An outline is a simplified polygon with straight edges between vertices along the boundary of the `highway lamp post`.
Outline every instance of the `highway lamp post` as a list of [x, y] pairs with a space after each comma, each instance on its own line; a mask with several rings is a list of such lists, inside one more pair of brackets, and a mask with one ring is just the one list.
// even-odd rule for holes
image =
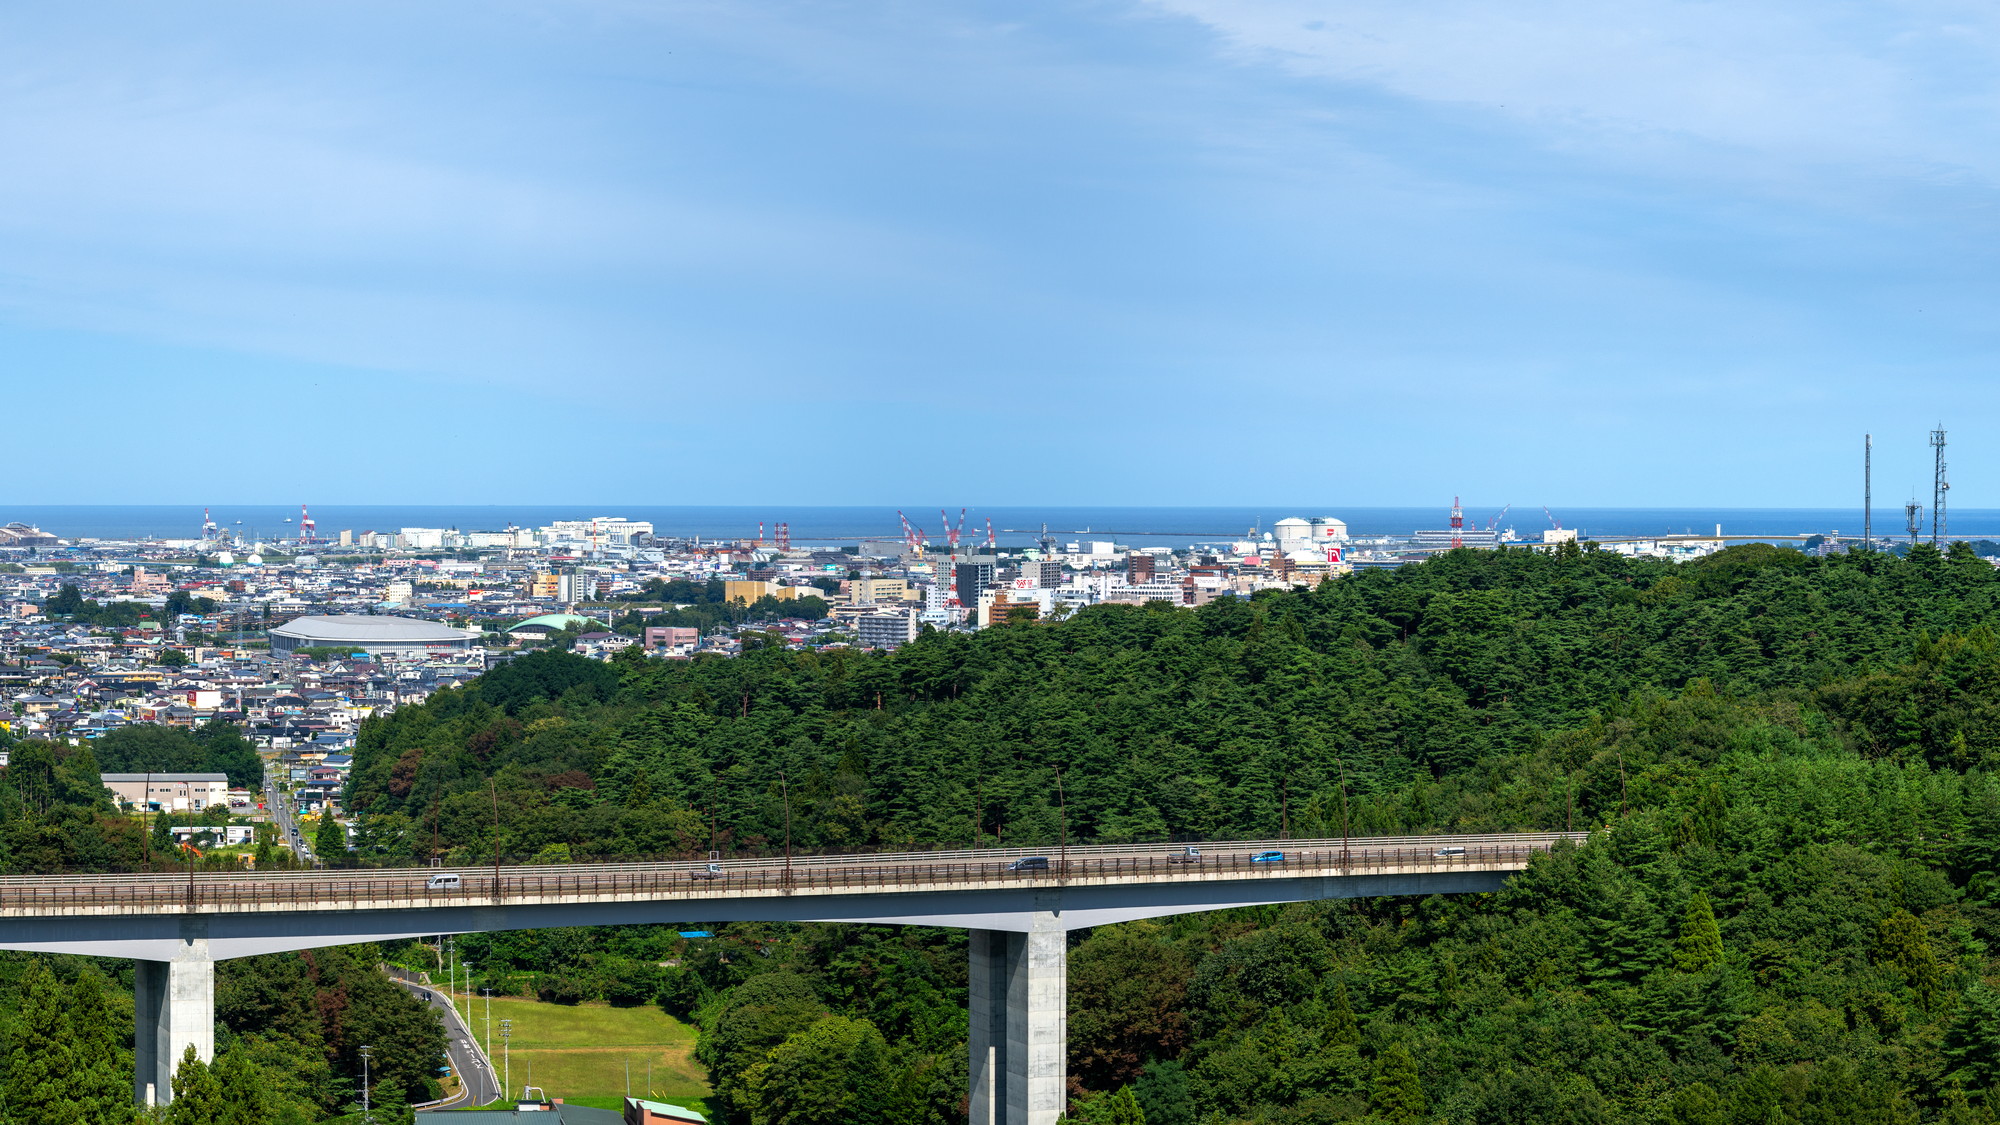
[[[464, 962], [463, 967], [463, 977], [466, 1006], [464, 1017], [461, 1021], [461, 1026], [470, 1038], [470, 1020], [472, 1012], [473, 987], [472, 982], [474, 965], [470, 962]], [[456, 1015], [456, 1005], [454, 997], [454, 1014]]]
[[791, 815], [789, 802], [788, 779], [785, 772], [781, 770], [781, 788], [783, 795], [785, 813], [786, 847], [785, 884], [789, 891], [792, 881], [792, 842]]
[[1067, 833], [1066, 800], [1062, 784], [1060, 767], [1058, 765], [1055, 769], [1055, 779], [1058, 790], [1060, 817], [1060, 862], [1062, 874], [1067, 877]]
[[1342, 864], [1343, 875], [1347, 871], [1349, 864], [1350, 829], [1347, 792], [1345, 782], [1344, 755], [1337, 755], [1336, 759], [1339, 772], [1339, 782], [1341, 797], [1341, 810], [1343, 833]]
[[372, 1046], [362, 1045], [360, 1049], [364, 1066], [363, 1098], [364, 1102], [364, 1120], [372, 1125], [372, 1109], [370, 1067]]
[[485, 1014], [484, 1018], [486, 1049], [490, 1061], [490, 1057], [492, 1033], [491, 998], [492, 991], [490, 987], [482, 989], [485, 999]]
[[500, 815], [497, 800], [497, 787], [494, 779], [489, 778], [489, 793], [492, 804], [494, 821], [493, 840], [494, 888], [493, 895], [496, 903], [501, 899]]

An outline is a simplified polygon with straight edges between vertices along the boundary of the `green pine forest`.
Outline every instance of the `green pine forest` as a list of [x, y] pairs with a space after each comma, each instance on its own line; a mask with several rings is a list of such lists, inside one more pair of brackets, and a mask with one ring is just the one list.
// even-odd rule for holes
[[[1071, 1051], [1075, 1120], [1166, 1125], [1361, 1121], [1761, 1123], [1995, 1121], [1988, 1097], [2000, 1075], [2000, 995], [1986, 984], [2000, 932], [2000, 635], [2000, 574], [1965, 546], [1820, 558], [1754, 545], [1677, 566], [1586, 549], [1457, 551], [1424, 564], [1199, 608], [1095, 606], [1067, 620], [924, 638], [892, 655], [754, 648], [738, 659], [584, 661], [558, 652], [526, 657], [364, 730], [353, 780], [362, 862], [546, 860], [766, 852], [782, 846], [786, 800], [803, 850], [1107, 841], [1339, 835], [1344, 815], [1355, 834], [1593, 827], [1592, 843], [1551, 856], [1495, 896], [1335, 902], [1181, 917], [1073, 935]], [[733, 1123], [798, 1125], [850, 1115], [919, 1123], [963, 1120], [963, 936], [896, 928], [722, 926], [715, 941], [678, 944], [675, 968], [635, 973], [672, 943], [623, 930], [487, 935], [471, 954], [506, 987], [632, 1002], [635, 987], [697, 1022], [724, 1112]]]
[[[1071, 1121], [1110, 1125], [1360, 1122], [1810, 1124], [2000, 1121], [2000, 786], [2000, 572], [1965, 545], [1820, 558], [1760, 545], [1675, 565], [1582, 548], [1451, 552], [1426, 563], [1191, 609], [1112, 606], [965, 635], [928, 634], [895, 654], [789, 650], [750, 634], [743, 657], [592, 662], [559, 651], [534, 654], [364, 726], [351, 781], [359, 864], [524, 862], [769, 853], [790, 842], [799, 851], [1220, 838], [1590, 828], [1590, 843], [1552, 853], [1495, 895], [1327, 902], [1184, 916], [1071, 935]], [[964, 935], [912, 927], [715, 925], [713, 940], [636, 927], [470, 935], [460, 945], [487, 984], [561, 1001], [657, 1003], [695, 1023], [728, 1125], [808, 1125], [846, 1119], [949, 1125], [965, 1120]], [[0, 842], [64, 811], [84, 754], [58, 754], [41, 805], [0, 783]]]

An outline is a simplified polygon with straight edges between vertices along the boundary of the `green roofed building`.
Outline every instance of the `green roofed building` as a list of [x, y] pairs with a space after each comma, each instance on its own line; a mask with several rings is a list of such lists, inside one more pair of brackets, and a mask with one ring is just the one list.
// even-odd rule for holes
[[418, 1125], [620, 1125], [627, 1119], [617, 1111], [569, 1105], [558, 1102], [524, 1102], [514, 1109], [496, 1109], [419, 1111], [414, 1115]]
[[627, 1097], [622, 1125], [706, 1125], [707, 1119], [700, 1112], [677, 1105]]
[[571, 628], [586, 629], [594, 628], [609, 630], [609, 625], [584, 616], [573, 614], [551, 613], [530, 618], [510, 627], [505, 631], [510, 635], [533, 636], [545, 637], [556, 632]]

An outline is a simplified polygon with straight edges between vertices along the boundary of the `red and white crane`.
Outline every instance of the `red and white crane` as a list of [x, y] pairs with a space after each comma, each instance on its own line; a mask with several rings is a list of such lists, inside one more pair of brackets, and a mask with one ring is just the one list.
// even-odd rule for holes
[[924, 555], [925, 541], [920, 531], [912, 526], [902, 511], [898, 509], [897, 513], [900, 520], [906, 541], [912, 553], [919, 557]]
[[940, 509], [941, 525], [944, 529], [947, 537], [948, 545], [951, 554], [956, 555], [960, 543], [962, 531], [968, 509], [962, 507], [960, 516], [956, 526], [952, 525], [946, 509]]
[[301, 504], [301, 515], [298, 538], [302, 541], [310, 540], [316, 538], [316, 525], [310, 516], [306, 504]]

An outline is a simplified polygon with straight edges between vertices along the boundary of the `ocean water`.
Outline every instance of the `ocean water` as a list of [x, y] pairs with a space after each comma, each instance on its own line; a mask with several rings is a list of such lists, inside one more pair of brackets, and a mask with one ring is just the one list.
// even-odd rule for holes
[[[897, 509], [871, 506], [832, 507], [599, 505], [593, 506], [517, 505], [469, 506], [402, 505], [328, 506], [311, 510], [320, 535], [331, 538], [341, 531], [393, 531], [405, 527], [487, 530], [605, 516], [651, 521], [660, 535], [744, 538], [756, 536], [760, 519], [769, 540], [778, 521], [788, 522], [795, 545], [901, 538]], [[1109, 539], [1137, 546], [1172, 546], [1229, 541], [1290, 516], [1344, 519], [1352, 536], [1405, 535], [1416, 529], [1448, 527], [1448, 510], [1441, 507], [1349, 507], [1275, 504], [1234, 507], [1004, 506], [970, 510], [963, 519], [965, 541], [983, 541], [989, 519], [1000, 545], [1032, 544], [1043, 524], [1062, 541]], [[1590, 537], [1637, 536], [1722, 531], [1736, 535], [1859, 534], [1863, 528], [1860, 508], [1579, 508], [1554, 511], [1553, 519]], [[66, 539], [195, 538], [201, 533], [201, 507], [105, 505], [82, 506], [0, 505], [0, 523], [19, 520]], [[286, 506], [224, 506], [210, 511], [223, 528], [268, 541], [297, 536], [298, 508]], [[2000, 538], [2000, 510], [1950, 511], [1948, 529], [1952, 539]], [[1524, 538], [1538, 540], [1552, 519], [1538, 508], [1509, 510], [1498, 526], [1516, 528]], [[1900, 537], [1906, 532], [1901, 508], [1877, 508], [1872, 516], [1875, 535]], [[904, 509], [913, 524], [936, 541], [943, 540], [939, 510]], [[1466, 508], [1466, 526], [1482, 528], [1501, 512], [1494, 508]]]

